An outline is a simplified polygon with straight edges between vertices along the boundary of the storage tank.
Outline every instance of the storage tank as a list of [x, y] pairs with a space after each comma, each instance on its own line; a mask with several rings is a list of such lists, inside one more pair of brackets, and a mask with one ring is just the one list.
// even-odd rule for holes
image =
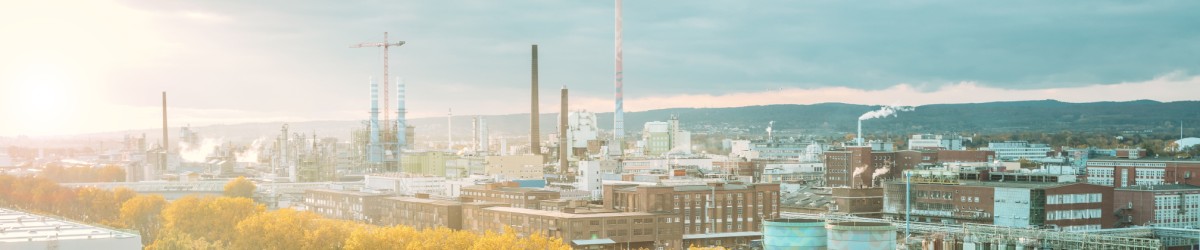
[[825, 250], [828, 242], [826, 235], [827, 235], [824, 220], [802, 219], [770, 219], [765, 221], [764, 226], [764, 243], [765, 249], [796, 250]]
[[826, 225], [828, 239], [827, 244], [827, 249], [834, 250], [853, 250], [876, 249], [896, 249], [896, 239], [897, 235], [896, 228], [889, 223], [871, 222], [837, 222]]

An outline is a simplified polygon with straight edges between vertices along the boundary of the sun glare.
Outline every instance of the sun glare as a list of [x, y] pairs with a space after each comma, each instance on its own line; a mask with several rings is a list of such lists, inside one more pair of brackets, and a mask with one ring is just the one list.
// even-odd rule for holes
[[71, 119], [76, 114], [75, 108], [76, 101], [72, 95], [71, 84], [66, 73], [52, 67], [40, 66], [32, 67], [26, 71], [24, 79], [17, 82], [13, 92], [8, 94], [10, 99], [6, 106], [13, 117], [9, 120], [15, 123], [19, 133], [34, 135], [49, 135], [54, 134], [61, 129], [70, 125]]

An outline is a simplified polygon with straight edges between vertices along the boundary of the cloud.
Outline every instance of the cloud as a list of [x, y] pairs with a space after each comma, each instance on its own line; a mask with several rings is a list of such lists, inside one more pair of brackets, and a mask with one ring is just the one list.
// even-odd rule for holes
[[[1178, 90], [1200, 89], [1200, 76], [1189, 76], [1176, 72], [1145, 81], [1110, 84], [1095, 84], [1086, 86], [1036, 89], [1012, 89], [993, 87], [975, 82], [960, 82], [943, 86], [931, 91], [926, 91], [909, 84], [899, 84], [883, 89], [874, 90], [843, 87], [827, 87], [807, 89], [795, 88], [750, 92], [743, 92], [714, 95], [706, 94], [679, 94], [626, 99], [626, 111], [641, 111], [666, 108], [697, 107], [713, 108], [779, 104], [810, 104], [834, 102], [873, 105], [914, 105], [1008, 101], [1053, 99], [1068, 102], [1088, 102], [1144, 100], [1173, 101], [1200, 100], [1196, 93]], [[612, 104], [611, 99], [595, 97], [582, 97], [571, 103], [579, 108], [610, 112]]]

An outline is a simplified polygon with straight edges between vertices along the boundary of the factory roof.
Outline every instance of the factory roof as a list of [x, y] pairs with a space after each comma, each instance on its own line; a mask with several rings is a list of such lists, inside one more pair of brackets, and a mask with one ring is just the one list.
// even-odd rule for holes
[[522, 214], [544, 216], [550, 217], [571, 219], [576, 218], [608, 218], [632, 216], [645, 216], [656, 215], [655, 213], [643, 212], [624, 212], [602, 213], [569, 213], [557, 211], [549, 211], [523, 208], [507, 207], [498, 206], [484, 208], [484, 210], [488, 210], [502, 212]]
[[462, 202], [456, 201], [446, 200], [428, 199], [412, 197], [391, 197], [385, 199], [406, 202], [432, 204], [434, 205], [451, 206], [462, 205]]
[[341, 194], [345, 195], [360, 196], [366, 197], [371, 196], [388, 196], [392, 194], [380, 193], [372, 193], [357, 191], [342, 190], [328, 189], [307, 189], [306, 192], [329, 193]]
[[0, 208], [0, 245], [7, 242], [47, 241], [54, 240], [60, 241], [69, 240], [106, 239], [110, 238], [117, 239], [125, 239], [130, 238], [140, 244], [140, 236], [136, 234], [95, 226], [37, 215], [14, 210]]
[[1184, 184], [1166, 184], [1162, 185], [1147, 185], [1129, 186], [1117, 188], [1115, 190], [1140, 191], [1172, 191], [1195, 190], [1200, 190], [1200, 186], [1196, 186]]
[[963, 181], [961, 185], [972, 186], [999, 187], [1002, 188], [1019, 188], [1042, 189], [1047, 189], [1079, 184], [1088, 185], [1092, 185], [1092, 184], [1076, 182], [1065, 182], [1061, 183], [1057, 182], [1026, 182], [1004, 181], [1005, 182], [997, 181]]

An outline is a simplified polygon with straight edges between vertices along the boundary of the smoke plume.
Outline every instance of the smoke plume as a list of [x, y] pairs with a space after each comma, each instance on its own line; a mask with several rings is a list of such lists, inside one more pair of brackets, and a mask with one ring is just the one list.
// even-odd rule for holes
[[867, 166], [862, 166], [860, 167], [856, 167], [853, 172], [852, 174], [852, 178], [855, 179], [859, 178], [857, 177], [864, 173], [867, 168]]
[[208, 156], [209, 156], [221, 145], [221, 139], [204, 138], [196, 145], [191, 145], [185, 142], [180, 142], [178, 145], [180, 149], [179, 154], [181, 158], [184, 162], [204, 162]]
[[260, 152], [262, 148], [262, 143], [267, 139], [264, 137], [260, 137], [252, 142], [250, 146], [245, 150], [236, 154], [237, 162], [258, 162]]
[[865, 113], [859, 117], [859, 121], [890, 116], [895, 116], [899, 112], [914, 111], [916, 107], [908, 106], [883, 106], [878, 110], [872, 111]]

